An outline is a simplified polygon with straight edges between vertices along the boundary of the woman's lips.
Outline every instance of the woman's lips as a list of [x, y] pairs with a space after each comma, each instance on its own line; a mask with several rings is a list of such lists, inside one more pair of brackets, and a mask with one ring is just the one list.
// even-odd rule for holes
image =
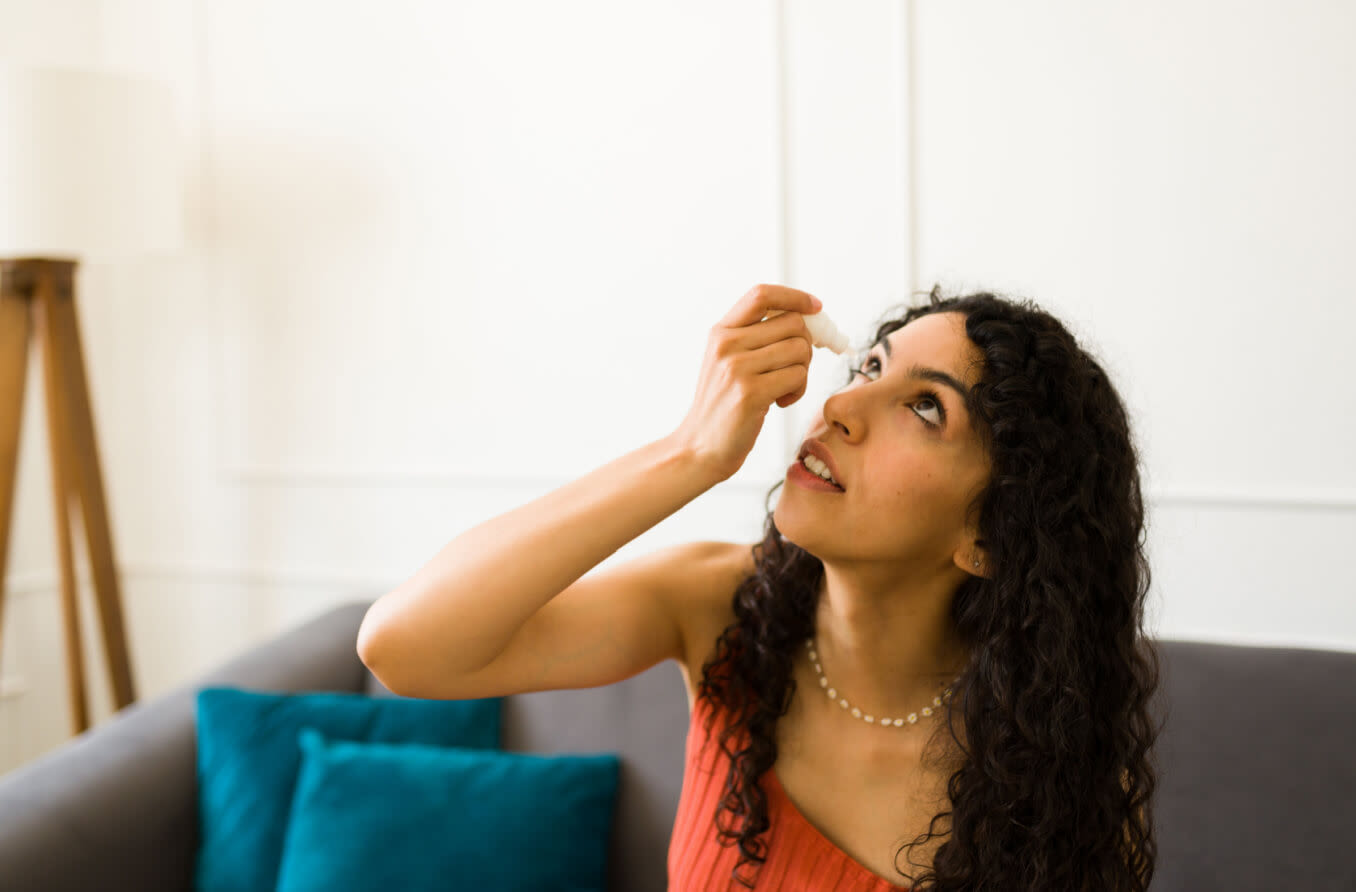
[[830, 473], [834, 482], [845, 491], [845, 482], [839, 471], [836, 460], [828, 447], [816, 439], [808, 438], [802, 444], [796, 458], [803, 460], [810, 454], [826, 466]]
[[842, 494], [844, 490], [808, 470], [801, 461], [797, 460], [789, 467], [787, 476], [789, 480], [808, 489], [837, 494]]

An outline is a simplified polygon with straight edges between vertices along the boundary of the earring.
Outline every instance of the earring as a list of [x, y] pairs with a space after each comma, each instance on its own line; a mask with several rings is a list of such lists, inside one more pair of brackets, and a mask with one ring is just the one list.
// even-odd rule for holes
[[979, 560], [975, 560], [973, 566], [977, 568], [981, 565]]

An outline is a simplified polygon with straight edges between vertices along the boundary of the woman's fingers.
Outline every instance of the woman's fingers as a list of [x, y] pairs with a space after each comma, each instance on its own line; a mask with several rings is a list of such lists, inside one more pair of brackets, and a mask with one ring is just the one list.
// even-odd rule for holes
[[791, 337], [778, 340], [765, 346], [743, 353], [734, 360], [755, 374], [760, 374], [798, 364], [807, 371], [812, 357], [813, 349], [808, 341], [801, 337]]
[[806, 366], [792, 365], [766, 372], [759, 376], [758, 383], [765, 398], [759, 401], [768, 405], [774, 402], [784, 407], [783, 401], [787, 399], [786, 406], [793, 402], [792, 396], [799, 397], [806, 385]]
[[731, 328], [718, 323], [712, 330], [712, 334], [720, 348], [732, 354], [754, 351], [775, 343], [788, 340], [803, 340], [808, 347], [813, 347], [813, 337], [806, 324], [804, 315], [797, 312], [787, 312], [769, 319], [744, 326]]
[[794, 312], [806, 315], [819, 312], [823, 305], [818, 300], [807, 292], [781, 285], [759, 284], [746, 293], [717, 324], [722, 327], [735, 328], [751, 325], [761, 321], [772, 311]]
[[778, 398], [775, 402], [780, 408], [785, 408], [795, 403], [805, 394], [807, 387], [807, 382], [802, 381], [797, 390], [790, 394]]
[[[773, 401], [784, 407], [804, 393], [813, 347], [803, 316], [818, 311], [814, 300], [808, 293], [780, 286], [756, 285], [711, 330], [693, 402], [672, 437], [724, 478], [734, 474], [748, 457]], [[781, 314], [765, 320], [769, 313]]]

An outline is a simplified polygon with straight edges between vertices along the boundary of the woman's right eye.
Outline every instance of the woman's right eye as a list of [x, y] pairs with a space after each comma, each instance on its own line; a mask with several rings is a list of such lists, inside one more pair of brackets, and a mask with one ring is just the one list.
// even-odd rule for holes
[[863, 363], [861, 367], [853, 371], [854, 376], [858, 374], [869, 377], [867, 374], [869, 370], [873, 370], [879, 374], [880, 368], [880, 363], [878, 358], [874, 356], [869, 356]]

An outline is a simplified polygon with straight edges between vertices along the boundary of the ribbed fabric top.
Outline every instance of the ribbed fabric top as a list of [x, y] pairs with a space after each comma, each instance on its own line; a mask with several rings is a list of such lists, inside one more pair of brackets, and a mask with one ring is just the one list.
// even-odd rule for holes
[[[731, 877], [739, 856], [737, 845], [722, 846], [718, 838], [715, 817], [730, 763], [718, 744], [719, 722], [714, 725], [708, 740], [703, 725], [712, 705], [699, 697], [692, 712], [686, 743], [683, 785], [668, 853], [669, 892], [707, 892], [711, 890], [746, 890]], [[873, 873], [835, 845], [809, 822], [788, 798], [774, 770], [767, 771], [759, 781], [767, 796], [770, 827], [765, 837], [767, 860], [756, 870], [754, 890], [814, 890], [818, 892], [909, 892], [909, 887], [899, 886]], [[747, 875], [752, 866], [745, 865], [740, 875]]]

